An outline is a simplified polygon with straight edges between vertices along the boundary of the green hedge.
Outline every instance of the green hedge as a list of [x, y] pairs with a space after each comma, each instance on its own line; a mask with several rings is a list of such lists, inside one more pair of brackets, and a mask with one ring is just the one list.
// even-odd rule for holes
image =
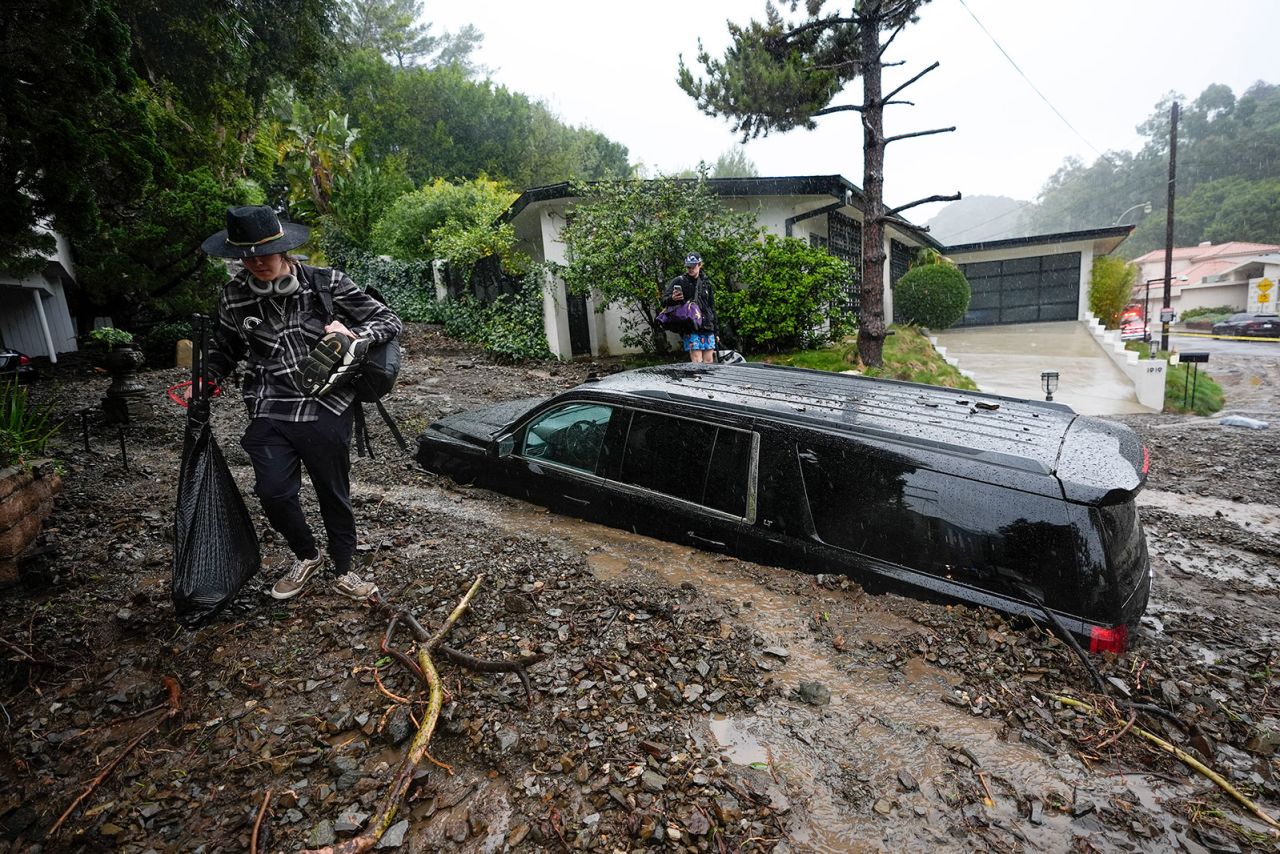
[[344, 271], [360, 286], [376, 286], [400, 317], [407, 321], [442, 324], [449, 335], [478, 345], [493, 356], [506, 360], [543, 359], [552, 357], [546, 342], [542, 313], [543, 268], [537, 265], [525, 275], [519, 293], [500, 296], [486, 307], [469, 296], [437, 303], [430, 262], [406, 261], [374, 255], [355, 246], [337, 229], [328, 229], [320, 241], [329, 264]]
[[934, 330], [947, 329], [962, 319], [968, 307], [971, 294], [970, 287], [962, 272], [950, 263], [933, 263], [912, 268], [894, 285], [894, 301], [896, 311], [903, 323], [919, 325]]

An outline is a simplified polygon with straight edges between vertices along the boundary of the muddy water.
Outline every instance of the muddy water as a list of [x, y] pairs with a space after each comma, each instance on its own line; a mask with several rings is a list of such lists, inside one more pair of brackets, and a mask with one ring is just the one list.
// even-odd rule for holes
[[1180, 515], [1202, 517], [1220, 517], [1232, 522], [1249, 531], [1280, 535], [1280, 507], [1262, 504], [1241, 503], [1204, 495], [1189, 496], [1177, 493], [1149, 489], [1138, 493], [1137, 502], [1140, 508], [1153, 508]]
[[[396, 500], [401, 506], [485, 521], [526, 535], [543, 536], [582, 556], [601, 581], [632, 579], [693, 586], [699, 596], [721, 600], [765, 639], [764, 646], [785, 648], [787, 656], [760, 655], [772, 670], [760, 676], [777, 680], [790, 691], [748, 715], [707, 716], [700, 735], [704, 747], [720, 751], [723, 761], [760, 769], [776, 803], [787, 803], [785, 836], [795, 850], [822, 852], [935, 849], [972, 850], [956, 800], [982, 802], [987, 787], [991, 798], [983, 807], [986, 821], [1020, 835], [1029, 847], [1048, 851], [1067, 850], [1078, 829], [1069, 815], [1045, 806], [1035, 825], [1028, 820], [1029, 799], [1066, 804], [1088, 795], [1101, 804], [1119, 796], [1130, 802], [1155, 802], [1157, 795], [1138, 777], [1093, 777], [1070, 755], [1049, 756], [1001, 734], [1002, 723], [976, 716], [941, 701], [953, 689], [947, 674], [919, 659], [893, 670], [861, 661], [855, 648], [839, 655], [807, 630], [815, 612], [828, 611], [851, 639], [884, 642], [919, 629], [914, 623], [886, 610], [883, 601], [839, 591], [785, 593], [768, 588], [757, 577], [792, 590], [801, 576], [554, 514], [534, 506], [477, 491], [473, 501], [430, 487], [367, 488], [366, 494]], [[821, 682], [832, 694], [828, 706], [806, 706], [793, 691], [803, 682]]]

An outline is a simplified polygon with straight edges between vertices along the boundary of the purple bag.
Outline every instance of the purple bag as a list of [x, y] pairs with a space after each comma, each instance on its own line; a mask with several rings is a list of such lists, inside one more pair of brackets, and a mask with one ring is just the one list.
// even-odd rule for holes
[[655, 320], [656, 325], [663, 330], [682, 335], [693, 333], [701, 328], [703, 317], [701, 307], [693, 300], [686, 301], [664, 308], [658, 315]]

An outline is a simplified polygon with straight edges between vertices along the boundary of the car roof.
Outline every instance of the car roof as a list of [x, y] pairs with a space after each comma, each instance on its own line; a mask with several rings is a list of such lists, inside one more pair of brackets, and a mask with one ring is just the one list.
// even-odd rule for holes
[[709, 408], [735, 411], [784, 422], [871, 435], [1044, 473], [1054, 472], [1064, 437], [1076, 415], [1068, 406], [947, 388], [761, 363], [696, 365], [691, 363], [637, 369], [607, 376], [577, 389], [583, 391], [592, 388], [630, 397], [693, 402]]

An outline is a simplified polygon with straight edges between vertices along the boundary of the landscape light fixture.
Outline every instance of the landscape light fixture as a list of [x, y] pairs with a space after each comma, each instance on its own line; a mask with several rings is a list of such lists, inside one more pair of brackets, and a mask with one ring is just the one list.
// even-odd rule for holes
[[1058, 388], [1059, 376], [1059, 372], [1042, 372], [1041, 375], [1042, 386], [1046, 394], [1046, 401], [1053, 401], [1053, 392]]

